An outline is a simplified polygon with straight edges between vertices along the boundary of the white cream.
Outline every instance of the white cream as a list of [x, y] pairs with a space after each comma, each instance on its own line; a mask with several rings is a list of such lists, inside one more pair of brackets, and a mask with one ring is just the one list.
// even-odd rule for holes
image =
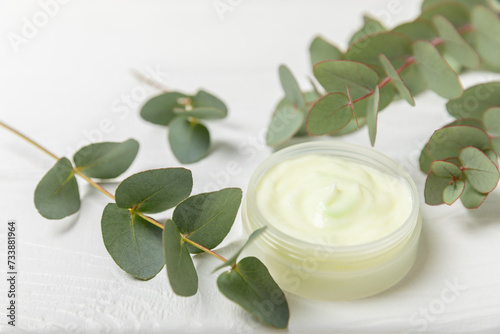
[[387, 174], [368, 166], [344, 159], [325, 155], [310, 154], [279, 162], [265, 173], [256, 188], [256, 200], [257, 208], [270, 224], [288, 235], [304, 241], [335, 246], [345, 246], [363, 244], [382, 238], [394, 231], [403, 224], [412, 211], [412, 199], [411, 190], [404, 179]]

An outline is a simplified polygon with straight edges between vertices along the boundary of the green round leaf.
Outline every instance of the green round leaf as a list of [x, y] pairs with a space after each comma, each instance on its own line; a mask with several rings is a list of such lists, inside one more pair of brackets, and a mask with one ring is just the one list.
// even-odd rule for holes
[[42, 216], [48, 219], [61, 219], [77, 212], [80, 208], [80, 199], [78, 185], [74, 175], [73, 167], [70, 161], [66, 158], [61, 158], [56, 163], [44, 176], [38, 184], [35, 190], [34, 197], [34, 203], [36, 208]]
[[422, 75], [426, 80], [430, 88], [442, 97], [451, 99], [459, 96], [463, 93], [463, 88], [457, 74], [453, 70], [443, 58], [434, 46], [425, 41], [417, 41], [413, 43], [414, 55], [419, 69]]
[[227, 116], [222, 110], [210, 107], [199, 107], [197, 108], [189, 109], [189, 110], [178, 108], [174, 109], [175, 115], [185, 117], [190, 117], [204, 119], [221, 119]]
[[434, 132], [422, 153], [420, 160], [420, 168], [424, 173], [428, 173], [430, 170], [432, 161], [437, 160], [446, 160], [450, 158], [457, 158], [464, 147], [472, 146], [484, 150], [489, 146], [490, 140], [487, 134], [482, 130], [478, 128], [469, 126], [446, 126]]
[[464, 190], [465, 186], [465, 182], [461, 180], [457, 180], [445, 187], [443, 194], [443, 200], [446, 204], [451, 205], [461, 196]]
[[459, 2], [447, 0], [426, 7], [421, 13], [420, 18], [431, 20], [436, 16], [440, 15], [444, 17], [449, 21], [457, 28], [459, 28], [469, 23], [469, 11], [466, 6]]
[[222, 273], [217, 280], [217, 284], [220, 291], [228, 298], [242, 307], [261, 322], [272, 327], [280, 329], [287, 328], [289, 319], [289, 310], [285, 295], [276, 283], [263, 263], [255, 257], [246, 257], [239, 262], [235, 269]]
[[445, 50], [450, 56], [463, 65], [470, 68], [476, 68], [480, 65], [480, 60], [479, 56], [472, 46], [466, 42], [451, 23], [447, 19], [442, 16], [435, 16], [433, 20], [440, 36], [444, 42]]
[[463, 171], [472, 187], [481, 193], [489, 193], [496, 187], [500, 177], [499, 170], [495, 163], [492, 162], [489, 157], [480, 150], [474, 147], [466, 147], [460, 152], [459, 159], [464, 170]]
[[438, 176], [432, 172], [430, 172], [427, 177], [425, 185], [424, 193], [425, 201], [428, 205], [440, 205], [444, 203], [444, 198], [443, 194], [445, 189], [449, 184], [449, 180]]
[[187, 97], [186, 95], [181, 93], [175, 92], [168, 92], [155, 97], [146, 102], [142, 108], [140, 114], [143, 119], [152, 123], [160, 125], [168, 125], [175, 116], [174, 112], [174, 108], [183, 108], [183, 106], [178, 103], [178, 99]]
[[318, 36], [312, 42], [309, 49], [310, 53], [311, 63], [313, 67], [317, 63], [326, 60], [336, 60], [341, 56], [342, 52], [335, 46], [328, 42], [323, 38]]
[[381, 32], [379, 33], [371, 34], [355, 42], [347, 51], [342, 58], [346, 60], [357, 61], [369, 65], [378, 72], [380, 76], [385, 75], [381, 64], [378, 58], [380, 54], [385, 54], [386, 56], [396, 68], [401, 67], [412, 54], [411, 41], [407, 36], [398, 33], [390, 32]]
[[432, 163], [431, 168], [432, 172], [438, 176], [441, 177], [450, 179], [453, 178], [459, 178], [462, 174], [461, 168], [452, 162], [446, 161], [437, 160]]
[[496, 69], [500, 69], [500, 21], [496, 14], [489, 9], [483, 6], [477, 6], [472, 9], [471, 18], [471, 24], [474, 26], [476, 39], [475, 44], [477, 51], [483, 60], [490, 66]]
[[473, 86], [465, 90], [461, 96], [449, 101], [446, 106], [448, 111], [453, 117], [461, 119], [462, 118], [474, 118], [482, 120], [484, 112], [490, 108], [500, 106], [500, 82], [490, 82]]
[[[471, 9], [475, 6], [480, 4], [485, 5], [490, 1], [488, 0], [453, 0], [455, 1], [451, 1], [453, 3], [460, 3], [460, 4], [465, 6], [469, 9]], [[429, 7], [439, 3], [450, 3], [451, 0], [424, 0], [422, 4], [422, 10], [424, 10]]]
[[474, 189], [468, 180], [466, 180], [464, 190], [460, 198], [464, 206], [465, 207], [469, 209], [474, 209], [479, 207], [484, 201], [488, 195], [487, 193], [481, 193]]
[[196, 95], [191, 98], [191, 105], [192, 109], [182, 108], [175, 108], [173, 112], [177, 115], [181, 115], [187, 117], [191, 117], [205, 119], [221, 119], [226, 117], [228, 112], [226, 105], [220, 99], [209, 93], [205, 91], [199, 90]]
[[[235, 188], [227, 188], [216, 192], [204, 193], [189, 197], [179, 204], [175, 209], [173, 215], [173, 220], [182, 234], [187, 235], [189, 239], [209, 249], [214, 248], [222, 242], [231, 228], [235, 219], [241, 202], [242, 194], [241, 189]], [[200, 253], [202, 251], [190, 245], [187, 245], [191, 253]]]
[[280, 65], [279, 70], [279, 75], [280, 81], [287, 99], [294, 106], [301, 109], [305, 109], [305, 102], [304, 97], [297, 82], [295, 78], [289, 69], [284, 65]]
[[154, 277], [162, 269], [164, 265], [161, 229], [148, 222], [135, 214], [131, 214], [129, 210], [120, 208], [114, 203], [110, 203], [104, 209], [101, 221], [101, 227], [104, 244], [108, 252], [119, 267], [129, 274], [137, 278], [144, 280], [148, 280]]
[[163, 169], [158, 169], [141, 172], [133, 175], [122, 181], [116, 190], [116, 204], [120, 207], [126, 209], [133, 208], [138, 211], [148, 213], [155, 213], [164, 211], [170, 209], [189, 196], [191, 192], [193, 183], [192, 178], [191, 171], [183, 168], [165, 168]]
[[485, 130], [485, 126], [482, 121], [474, 118], [462, 118], [445, 125], [448, 126], [453, 126], [460, 125], [476, 127], [480, 129]]
[[349, 42], [349, 45], [352, 45], [353, 43], [366, 36], [377, 32], [381, 32], [386, 30], [384, 26], [377, 20], [373, 18], [366, 15], [364, 15], [363, 20], [364, 20], [364, 24], [363, 25], [358, 31], [354, 33]]
[[388, 76], [392, 81], [394, 85], [401, 97], [407, 101], [410, 105], [415, 106], [415, 102], [413, 97], [403, 81], [396, 70], [392, 65], [385, 55], [381, 54], [379, 57], [379, 60]]
[[163, 248], [167, 274], [169, 281], [174, 292], [179, 295], [184, 296], [191, 296], [197, 293], [198, 287], [198, 278], [196, 270], [190, 254], [186, 246], [186, 242], [182, 240], [180, 233], [175, 224], [172, 220], [168, 220], [165, 224], [163, 234]]
[[369, 102], [368, 101], [367, 118], [367, 122], [369, 133], [370, 141], [372, 146], [374, 146], [376, 137], [377, 129], [377, 120], [380, 97], [378, 86], [377, 86], [373, 94], [368, 98]]
[[419, 40], [423, 40], [430, 41], [437, 37], [437, 33], [431, 21], [425, 19], [417, 18], [415, 21], [404, 23], [396, 27], [391, 31], [403, 34], [410, 38], [413, 41]]
[[207, 155], [210, 144], [210, 135], [208, 129], [203, 124], [191, 122], [191, 121], [182, 117], [177, 117], [170, 123], [168, 137], [171, 149], [178, 160], [182, 163], [187, 164], [197, 162]]
[[313, 70], [315, 76], [321, 85], [329, 92], [336, 93], [336, 92], [347, 93], [346, 88], [348, 85], [352, 99], [355, 100], [372, 92], [379, 83], [379, 77], [376, 71], [364, 64], [359, 62], [336, 60], [331, 61], [324, 61], [315, 65]]
[[500, 159], [499, 158], [496, 152], [490, 149], [488, 149], [484, 151], [484, 152], [497, 167], [500, 167], [498, 159]]
[[99, 178], [103, 179], [114, 178], [120, 175], [127, 170], [134, 160], [139, 150], [139, 143], [132, 139], [130, 139], [122, 143], [105, 142], [88, 145], [76, 152], [73, 158], [76, 167], [89, 177]]
[[497, 155], [500, 154], [500, 107], [494, 107], [489, 109], [484, 113], [483, 118], [483, 122], [485, 126], [487, 132], [491, 139], [492, 145]]
[[314, 105], [310, 111], [306, 123], [306, 128], [309, 134], [314, 135], [321, 135], [330, 134], [340, 130], [348, 124], [352, 118], [352, 112], [348, 104], [349, 100], [345, 94], [339, 93], [330, 93], [318, 100]]
[[304, 111], [295, 108], [289, 104], [284, 104], [286, 105], [279, 106], [274, 113], [266, 136], [266, 143], [270, 146], [278, 146], [294, 136], [299, 130], [304, 123], [305, 115]]

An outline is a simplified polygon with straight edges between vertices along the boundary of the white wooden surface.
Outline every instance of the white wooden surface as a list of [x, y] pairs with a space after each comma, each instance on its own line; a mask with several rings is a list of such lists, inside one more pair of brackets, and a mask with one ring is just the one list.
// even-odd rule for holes
[[[139, 106], [156, 91], [137, 82], [129, 73], [133, 69], [143, 72], [156, 72], [165, 86], [194, 93], [200, 86], [222, 97], [231, 109], [228, 119], [208, 124], [214, 141], [209, 158], [190, 166], [194, 175], [196, 192], [229, 186], [245, 187], [255, 166], [272, 152], [262, 141], [272, 109], [282, 94], [277, 76], [277, 68], [280, 63], [288, 64], [306, 88], [310, 73], [307, 49], [312, 37], [319, 33], [344, 48], [351, 33], [361, 24], [362, 12], [381, 18], [388, 27], [415, 17], [419, 10], [419, 1], [377, 0], [325, 1], [262, 1], [197, 0], [189, 1], [68, 1], [50, 9], [53, 15], [44, 21], [41, 4], [50, 2], [3, 0], [0, 4], [0, 119], [31, 136], [61, 156], [69, 156], [88, 140], [120, 141], [132, 136], [142, 144], [139, 156], [126, 175], [146, 169], [179, 165], [168, 149], [165, 130], [142, 121], [138, 115]], [[83, 203], [79, 216], [61, 221], [48, 221], [38, 215], [33, 205], [33, 191], [38, 181], [54, 162], [50, 158], [9, 133], [0, 130], [0, 279], [1, 309], [5, 310], [7, 287], [4, 277], [6, 252], [6, 224], [8, 219], [16, 219], [18, 227], [18, 316], [16, 329], [20, 332], [73, 333], [104, 332], [212, 332], [251, 333], [265, 330], [239, 308], [218, 293], [212, 271], [217, 262], [205, 256], [196, 256], [200, 277], [200, 292], [193, 298], [182, 298], [172, 294], [164, 271], [149, 282], [134, 281], [115, 265], [104, 248], [100, 233], [100, 215], [108, 199], [82, 183]], [[465, 332], [497, 333], [500, 329], [500, 193], [496, 190], [480, 210], [468, 212], [458, 204], [450, 208], [422, 206], [424, 227], [418, 263], [405, 280], [387, 292], [363, 300], [334, 303], [319, 302], [288, 296], [291, 313], [289, 332]], [[412, 108], [403, 102], [393, 103], [379, 118], [379, 133], [376, 148], [404, 165], [410, 171], [422, 194], [425, 176], [420, 173], [417, 162], [420, 149], [435, 129], [449, 121], [444, 108], [445, 101], [431, 92], [417, 97], [417, 107]], [[227, 255], [240, 240], [241, 222], [240, 217], [220, 252]], [[462, 77], [465, 87], [497, 77], [483, 72]], [[338, 140], [369, 145], [366, 129]], [[1, 332], [15, 332], [6, 323], [3, 310], [0, 327]], [[232, 9], [221, 13], [213, 5], [230, 4]], [[15, 35], [25, 38], [15, 48], [11, 42]], [[40, 26], [37, 30], [25, 28], [27, 20]], [[104, 185], [112, 192], [117, 183]], [[228, 161], [234, 161], [238, 168], [228, 167]]]

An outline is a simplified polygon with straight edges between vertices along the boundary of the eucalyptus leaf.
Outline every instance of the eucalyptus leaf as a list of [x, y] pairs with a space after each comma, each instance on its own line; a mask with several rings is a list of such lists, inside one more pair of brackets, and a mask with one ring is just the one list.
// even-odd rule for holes
[[384, 54], [391, 62], [395, 68], [399, 68], [407, 61], [408, 57], [412, 56], [411, 41], [407, 36], [398, 33], [390, 32], [381, 32], [369, 35], [357, 41], [352, 45], [349, 48], [342, 59], [360, 62], [369, 65], [373, 68], [382, 76], [384, 73], [382, 66], [378, 58], [380, 54]]
[[484, 150], [489, 146], [490, 140], [487, 134], [482, 130], [478, 128], [469, 126], [447, 126], [435, 131], [429, 140], [420, 158], [420, 168], [425, 173], [429, 173], [431, 166], [431, 162], [434, 160], [445, 160], [451, 158], [457, 158], [464, 147], [472, 146]]
[[440, 15], [444, 17], [454, 25], [454, 27], [459, 28], [469, 23], [470, 17], [468, 8], [461, 3], [456, 1], [442, 1], [427, 7], [421, 12], [420, 18], [431, 20], [436, 16]]
[[220, 119], [226, 117], [226, 113], [219, 109], [211, 107], [199, 107], [191, 109], [174, 108], [174, 114], [178, 116], [189, 117], [204, 119]]
[[66, 158], [61, 158], [56, 163], [44, 176], [40, 181], [37, 186], [34, 193], [34, 203], [36, 208], [41, 215], [48, 219], [61, 219], [77, 212], [80, 208], [80, 196], [77, 182], [75, 178], [72, 163]]
[[[230, 230], [234, 222], [241, 202], [242, 192], [240, 188], [227, 188], [214, 192], [204, 193], [189, 197], [179, 204], [175, 209], [172, 218], [181, 233], [185, 235], [191, 240], [209, 249], [214, 248], [222, 242]], [[202, 251], [190, 245], [186, 245], [191, 253], [198, 253]]]
[[164, 258], [166, 266], [167, 275], [172, 288], [175, 293], [182, 296], [191, 296], [197, 293], [198, 287], [198, 276], [193, 261], [184, 241], [181, 237], [180, 233], [176, 225], [172, 220], [168, 220], [165, 224], [163, 234], [163, 244]]
[[445, 187], [443, 194], [443, 200], [446, 204], [451, 205], [461, 196], [464, 191], [465, 187], [465, 182], [459, 179], [452, 182], [452, 183]]
[[448, 124], [447, 126], [451, 126], [462, 125], [476, 127], [480, 129], [485, 130], [485, 126], [481, 120], [473, 118], [461, 118]]
[[411, 22], [401, 24], [393, 29], [392, 31], [398, 33], [403, 34], [410, 38], [412, 41], [421, 40], [431, 41], [438, 36], [435, 28], [430, 20], [418, 18]]
[[299, 130], [303, 124], [305, 119], [305, 112], [294, 107], [290, 104], [286, 103], [286, 104], [279, 106], [273, 114], [266, 137], [266, 143], [270, 146], [276, 146], [281, 144], [293, 137]]
[[140, 114], [143, 119], [152, 123], [160, 125], [168, 125], [173, 118], [175, 117], [174, 108], [183, 108], [183, 106], [178, 103], [179, 99], [185, 98], [189, 97], [187, 95], [177, 92], [169, 92], [157, 96], [152, 98], [144, 104], [141, 110]]
[[385, 55], [381, 54], [379, 57], [379, 60], [388, 76], [392, 81], [396, 89], [402, 98], [406, 100], [410, 105], [415, 106], [415, 101], [413, 97], [403, 81], [399, 75]]
[[309, 134], [314, 135], [320, 135], [331, 134], [342, 129], [349, 123], [352, 118], [352, 112], [348, 104], [349, 100], [345, 94], [341, 93], [331, 93], [324, 96], [316, 102], [310, 111], [306, 123], [306, 128]]
[[469, 209], [473, 209], [479, 207], [484, 201], [488, 195], [487, 193], [481, 193], [474, 189], [468, 180], [466, 180], [464, 190], [460, 198], [464, 206]]
[[380, 96], [379, 90], [377, 85], [373, 94], [368, 98], [369, 102], [368, 101], [367, 118], [367, 122], [369, 133], [370, 141], [372, 146], [374, 146], [377, 132], [377, 119]]
[[447, 178], [459, 178], [462, 174], [460, 167], [453, 163], [448, 161], [437, 160], [432, 163], [431, 168], [432, 172], [438, 176], [440, 177]]
[[483, 6], [477, 6], [472, 9], [471, 18], [471, 24], [474, 26], [476, 38], [476, 46], [477, 51], [481, 57], [488, 65], [498, 69], [500, 68], [500, 21], [496, 14], [489, 9]]
[[128, 209], [119, 208], [115, 203], [110, 203], [104, 209], [101, 221], [101, 227], [104, 244], [108, 252], [119, 267], [129, 274], [139, 279], [148, 280], [154, 277], [164, 267], [164, 262], [162, 248], [162, 236], [161, 229], [148, 222], [136, 214], [131, 213]]
[[180, 162], [186, 164], [197, 162], [207, 155], [210, 144], [210, 135], [208, 129], [202, 124], [198, 122], [194, 122], [182, 117], [178, 116], [169, 125], [168, 139], [173, 153]]
[[466, 42], [451, 23], [445, 18], [439, 15], [434, 17], [433, 21], [438, 31], [441, 38], [443, 39], [446, 52], [450, 54], [453, 58], [463, 65], [470, 68], [476, 68], [480, 65], [480, 60], [479, 56], [472, 46]]
[[211, 94], [203, 90], [199, 90], [195, 96], [191, 97], [189, 106], [178, 107], [173, 109], [175, 115], [180, 115], [185, 117], [189, 117], [205, 119], [221, 119], [226, 117], [228, 112], [226, 105], [218, 98]]
[[416, 63], [412, 63], [404, 69], [399, 73], [401, 78], [405, 84], [412, 95], [412, 96], [416, 96], [426, 91], [429, 87], [426, 80], [421, 73]]
[[161, 169], [149, 170], [132, 175], [120, 183], [115, 193], [116, 199], [116, 204], [120, 207], [126, 209], [132, 208], [140, 212], [155, 213], [167, 210], [175, 206], [191, 194], [193, 184], [191, 171], [183, 168], [165, 168]]
[[73, 158], [76, 167], [86, 175], [90, 177], [105, 179], [118, 177], [120, 175], [128, 169], [134, 160], [139, 150], [139, 144], [135, 139], [130, 139], [122, 143], [105, 142], [88, 145], [76, 152]]
[[430, 172], [427, 177], [425, 185], [424, 193], [425, 201], [428, 205], [440, 205], [444, 203], [444, 196], [443, 196], [445, 188], [449, 185], [449, 179], [443, 178], [438, 176], [432, 172]]
[[497, 155], [500, 154], [500, 107], [492, 107], [485, 112], [483, 116], [483, 122], [485, 126], [487, 132], [491, 139], [492, 146], [495, 151]]
[[384, 31], [386, 30], [384, 26], [377, 20], [373, 18], [366, 15], [364, 15], [363, 19], [364, 23], [362, 27], [358, 31], [354, 33], [349, 42], [349, 45], [366, 36], [374, 33]]
[[352, 98], [354, 100], [373, 92], [373, 91], [380, 81], [378, 73], [368, 66], [359, 62], [336, 60], [332, 61], [326, 61], [316, 64], [313, 70], [316, 78], [326, 91], [334, 93], [336, 92], [347, 93], [346, 88], [348, 85]]
[[[452, 2], [457, 2], [465, 6], [469, 9], [472, 9], [474, 6], [479, 5], [487, 5], [489, 1], [490, 0], [455, 0]], [[449, 0], [424, 0], [422, 4], [422, 10], [424, 10], [429, 7], [439, 3], [448, 3], [451, 1]]]
[[235, 266], [238, 258], [241, 254], [244, 249], [259, 235], [266, 229], [266, 226], [263, 227], [258, 229], [252, 232], [243, 246], [232, 256], [225, 262], [214, 270], [214, 272], [226, 266], [231, 266], [231, 267]]
[[227, 116], [228, 111], [227, 107], [224, 102], [217, 97], [203, 90], [199, 90], [196, 95], [192, 96], [192, 101], [193, 111], [199, 108], [212, 109], [218, 110], [220, 114], [218, 118], [222, 118]]
[[463, 88], [457, 74], [453, 70], [443, 58], [433, 45], [425, 41], [417, 41], [413, 43], [414, 56], [418, 65], [419, 70], [428, 83], [430, 89], [431, 89], [441, 96], [449, 99], [458, 97], [463, 93]]
[[303, 109], [305, 108], [305, 102], [304, 97], [297, 82], [295, 78], [289, 69], [284, 65], [280, 65], [279, 69], [279, 73], [280, 81], [284, 91], [286, 97], [291, 104], [298, 108]]
[[489, 157], [480, 150], [474, 147], [466, 147], [460, 152], [459, 159], [464, 170], [463, 171], [472, 187], [481, 193], [488, 193], [495, 189], [498, 183], [500, 176], [498, 168], [495, 163], [492, 162]]
[[335, 46], [328, 42], [324, 39], [318, 35], [312, 42], [309, 49], [310, 52], [311, 64], [313, 66], [318, 63], [325, 60], [335, 60], [339, 58], [343, 53]]
[[351, 120], [345, 127], [338, 131], [331, 134], [329, 135], [334, 137], [341, 136], [354, 132], [366, 125], [366, 117], [360, 118], [358, 115], [357, 119], [357, 123], [353, 117]]
[[[310, 91], [308, 92], [304, 92], [304, 96], [307, 104], [313, 105], [322, 95], [323, 94], [319, 94], [314, 91]], [[300, 128], [295, 135], [296, 136], [308, 136], [308, 134], [305, 127], [306, 119], [308, 112], [309, 111], [304, 111], [304, 120]], [[286, 99], [281, 100], [287, 102], [285, 103], [283, 104], [288, 104], [290, 103], [286, 101]]]
[[473, 86], [465, 90], [460, 97], [450, 100], [446, 105], [448, 111], [454, 118], [475, 118], [481, 120], [483, 119], [483, 114], [490, 108], [500, 106], [500, 81], [490, 82]]
[[486, 149], [488, 150], [484, 150], [484, 152], [497, 167], [497, 168], [500, 167], [498, 159], [499, 159], [499, 157], [495, 151], [491, 149]]
[[263, 263], [255, 257], [246, 257], [240, 261], [234, 269], [223, 273], [217, 278], [217, 284], [220, 291], [228, 298], [241, 306], [261, 322], [275, 328], [282, 329], [287, 328], [289, 317], [289, 310], [285, 295], [276, 283]]

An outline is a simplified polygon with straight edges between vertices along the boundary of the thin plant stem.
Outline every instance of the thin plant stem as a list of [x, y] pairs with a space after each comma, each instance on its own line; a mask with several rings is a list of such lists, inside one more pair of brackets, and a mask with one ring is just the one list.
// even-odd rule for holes
[[[20, 132], [16, 130], [10, 126], [0, 121], [0, 126], [6, 129], [20, 137], [44, 152], [53, 158], [59, 161], [59, 157], [44, 147]], [[89, 177], [76, 167], [74, 167], [73, 170], [75, 174], [81, 177], [86, 181], [92, 186], [111, 199], [115, 201], [115, 196], [113, 195]], [[203, 251], [215, 257], [224, 262], [228, 262], [225, 258], [211, 250], [189, 239], [185, 236], [181, 234], [182, 239], [186, 242]], [[158, 227], [164, 230], [164, 227], [161, 223], [154, 219], [136, 210], [131, 209], [130, 212], [139, 216], [145, 220]]]
[[6, 129], [20, 137], [41, 150], [53, 158], [59, 161], [59, 157], [50, 151], [27, 136], [8, 125], [0, 121], [0, 126], [1, 126]]
[[[409, 56], [403, 64], [395, 71], [399, 74], [412, 64], [416, 62], [415, 56]], [[470, 24], [467, 24], [456, 30], [458, 33], [462, 34], [473, 31], [474, 27]], [[374, 94], [374, 90], [365, 95], [360, 97], [346, 105], [341, 108], [345, 107], [350, 104], [354, 104], [367, 98]], [[436, 47], [437, 46], [445, 42], [441, 37], [437, 37], [430, 41], [430, 44]], [[378, 86], [379, 90], [380, 90], [386, 85], [393, 80], [388, 76], [383, 79]], [[313, 102], [313, 106], [316, 104]]]
[[182, 240], [205, 252], [215, 257], [224, 262], [227, 262], [227, 259], [203, 246], [189, 239], [185, 236], [181, 234]]
[[165, 93], [169, 92], [169, 89], [168, 89], [160, 83], [154, 80], [135, 70], [130, 71], [132, 74], [137, 80], [157, 89], [158, 89]]

